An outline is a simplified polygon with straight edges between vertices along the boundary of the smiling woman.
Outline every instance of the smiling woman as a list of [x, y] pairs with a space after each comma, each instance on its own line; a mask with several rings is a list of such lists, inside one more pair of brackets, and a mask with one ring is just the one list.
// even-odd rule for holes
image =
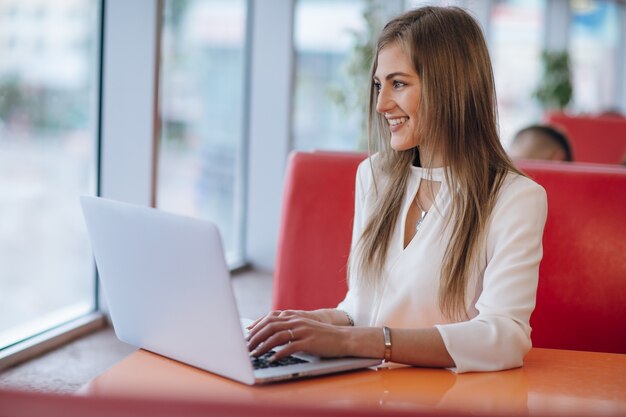
[[520, 366], [531, 345], [529, 320], [535, 301], [543, 228], [546, 217], [546, 197], [543, 188], [516, 171], [501, 145], [497, 132], [495, 91], [489, 54], [479, 26], [468, 13], [458, 8], [425, 7], [405, 13], [387, 23], [379, 38], [372, 66], [369, 109], [370, 148], [379, 151], [360, 165], [357, 174], [353, 239], [349, 265], [349, 292], [337, 308], [311, 311], [275, 311], [256, 321], [250, 328], [249, 347], [253, 355], [262, 355], [278, 344], [290, 343], [275, 355], [277, 359], [299, 350], [323, 356], [350, 356], [373, 357], [418, 366], [452, 367], [458, 372], [499, 370]]

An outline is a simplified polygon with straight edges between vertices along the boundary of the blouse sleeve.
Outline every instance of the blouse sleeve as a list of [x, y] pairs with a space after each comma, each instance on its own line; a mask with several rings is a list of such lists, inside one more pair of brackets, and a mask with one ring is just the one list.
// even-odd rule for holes
[[[353, 228], [351, 246], [351, 254], [355, 248], [360, 238], [365, 225], [366, 218], [365, 209], [365, 202], [366, 196], [371, 180], [370, 157], [359, 164], [357, 171], [355, 185], [355, 196], [354, 213]], [[344, 300], [340, 302], [337, 308], [346, 312], [355, 320], [355, 324], [359, 325], [356, 309], [356, 300], [357, 296], [356, 285], [352, 285], [354, 280], [352, 274], [353, 268], [349, 268], [350, 274], [348, 277], [348, 291]]]
[[453, 370], [459, 373], [473, 371], [494, 371], [522, 366], [524, 357], [531, 347], [529, 319], [535, 305], [539, 266], [542, 256], [542, 238], [547, 212], [546, 190], [529, 179], [519, 176], [504, 186], [493, 212], [487, 235], [487, 263], [482, 280], [482, 291], [476, 303], [477, 316], [468, 321], [436, 326], [456, 366]]

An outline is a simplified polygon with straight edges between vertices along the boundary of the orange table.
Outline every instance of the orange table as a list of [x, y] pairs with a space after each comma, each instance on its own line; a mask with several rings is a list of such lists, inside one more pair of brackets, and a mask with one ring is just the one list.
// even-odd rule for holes
[[249, 387], [142, 350], [138, 351], [86, 385], [80, 393], [91, 397], [121, 397], [167, 399], [198, 401], [231, 401], [240, 404], [278, 404], [302, 407], [327, 407], [331, 409], [374, 409], [393, 412], [410, 410], [421, 411], [426, 410], [480, 414], [563, 415], [626, 415], [626, 355], [535, 348], [527, 355], [524, 367], [501, 372], [464, 374], [458, 375], [446, 370], [402, 367], [360, 371], [254, 387]]

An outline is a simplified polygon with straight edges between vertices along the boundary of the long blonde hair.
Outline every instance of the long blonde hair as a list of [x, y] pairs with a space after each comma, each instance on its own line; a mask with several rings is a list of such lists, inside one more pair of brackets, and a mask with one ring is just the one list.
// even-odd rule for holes
[[[439, 152], [447, 169], [445, 179], [451, 192], [451, 211], [445, 226], [451, 228], [451, 237], [443, 258], [440, 281], [439, 300], [440, 308], [446, 317], [459, 320], [467, 317], [465, 299], [467, 284], [478, 257], [479, 244], [499, 191], [508, 172], [517, 172], [500, 143], [497, 127], [496, 97], [491, 64], [486, 44], [479, 26], [469, 14], [460, 8], [423, 7], [403, 14], [389, 22], [380, 35], [372, 65], [368, 115], [370, 154], [378, 151], [374, 169], [387, 179], [381, 184], [375, 183], [383, 198], [378, 198], [372, 215], [368, 220], [350, 263], [359, 273], [360, 284], [378, 284], [383, 277], [382, 271], [404, 196], [412, 162], [420, 160], [419, 150], [395, 151], [390, 147], [390, 132], [384, 117], [376, 112], [377, 92], [373, 80], [380, 51], [388, 45], [397, 44], [403, 47], [421, 80], [421, 95], [418, 113], [419, 123], [417, 135], [420, 139], [420, 148]], [[421, 165], [429, 166], [429, 161], [422, 161]]]

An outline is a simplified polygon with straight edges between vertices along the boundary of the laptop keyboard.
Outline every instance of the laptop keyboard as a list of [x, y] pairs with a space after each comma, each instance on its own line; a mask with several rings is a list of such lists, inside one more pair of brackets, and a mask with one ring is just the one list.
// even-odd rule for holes
[[304, 363], [308, 363], [309, 361], [292, 356], [288, 356], [279, 360], [271, 362], [268, 361], [269, 358], [277, 352], [272, 350], [258, 357], [251, 357], [252, 364], [254, 369], [261, 369], [277, 367], [290, 365]]

